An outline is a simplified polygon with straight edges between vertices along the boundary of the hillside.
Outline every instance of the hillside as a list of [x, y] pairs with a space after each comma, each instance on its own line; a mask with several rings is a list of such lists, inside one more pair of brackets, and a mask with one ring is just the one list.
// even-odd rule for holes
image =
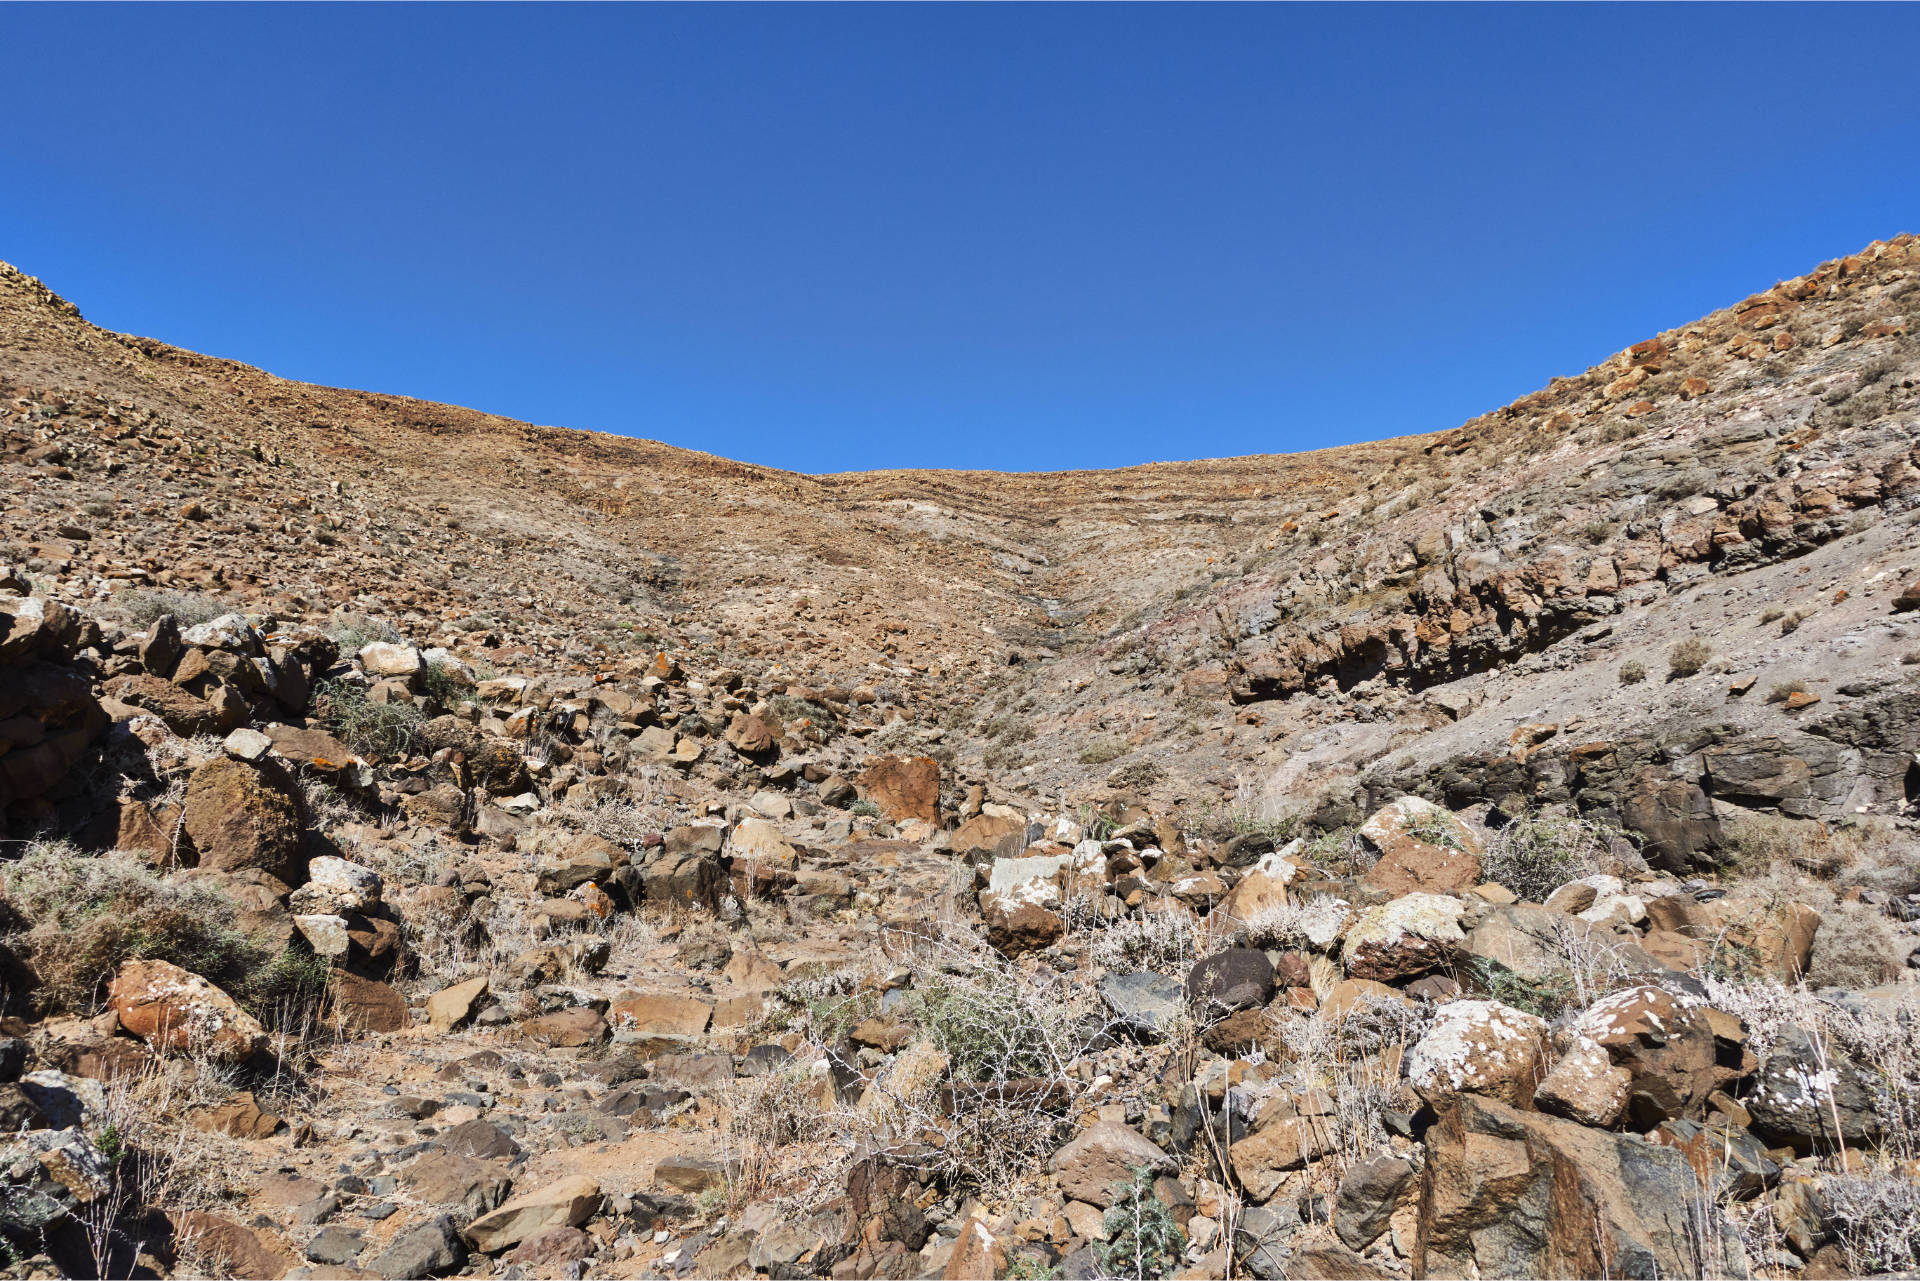
[[40, 281], [0, 263], [0, 1131], [0, 1264], [26, 1275], [437, 1275], [1096, 1276], [1832, 1275], [1920, 1266], [1920, 1027], [1912, 958], [1920, 955], [1920, 613], [1920, 240], [1904, 235], [1835, 260], [1445, 431], [1321, 451], [1078, 472], [779, 472], [666, 445], [301, 382], [95, 326]]

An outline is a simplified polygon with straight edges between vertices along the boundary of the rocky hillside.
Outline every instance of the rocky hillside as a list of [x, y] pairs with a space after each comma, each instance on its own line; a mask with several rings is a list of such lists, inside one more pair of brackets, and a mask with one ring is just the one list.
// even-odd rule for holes
[[36, 280], [0, 266], [0, 1168], [0, 1268], [20, 1276], [1836, 1276], [1920, 1269], [1920, 862], [1910, 807], [1920, 794], [1920, 342], [1909, 335], [1920, 243], [1904, 236], [1814, 270], [1447, 432], [1328, 451], [1080, 473], [779, 473], [666, 446], [301, 383], [96, 327]]

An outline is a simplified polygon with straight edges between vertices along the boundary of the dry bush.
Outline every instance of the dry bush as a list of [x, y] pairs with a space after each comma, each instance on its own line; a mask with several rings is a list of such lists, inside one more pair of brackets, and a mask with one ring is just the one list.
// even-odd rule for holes
[[1591, 875], [1619, 872], [1621, 860], [1613, 851], [1613, 841], [1626, 839], [1623, 832], [1609, 824], [1589, 819], [1523, 815], [1515, 818], [1496, 832], [1481, 858], [1482, 878], [1504, 886], [1526, 901], [1541, 902], [1560, 886]]
[[1291, 1056], [1282, 1084], [1291, 1090], [1326, 1090], [1335, 1105], [1328, 1121], [1331, 1146], [1330, 1173], [1335, 1184], [1350, 1164], [1375, 1155], [1389, 1143], [1382, 1114], [1396, 1105], [1403, 1090], [1399, 1072], [1389, 1072], [1387, 1050], [1399, 1050], [1399, 1061], [1432, 1025], [1432, 1007], [1366, 996], [1339, 1018], [1318, 1014], [1277, 1019], [1281, 1038]]
[[1646, 665], [1638, 659], [1630, 659], [1623, 663], [1618, 670], [1618, 675], [1621, 685], [1634, 685], [1643, 682], [1647, 675]]
[[1838, 900], [1822, 908], [1806, 978], [1815, 987], [1867, 988], [1893, 981], [1900, 973], [1902, 956], [1897, 934], [1887, 917], [1877, 908], [1857, 902]]
[[161, 589], [136, 589], [115, 593], [96, 607], [103, 618], [137, 629], [145, 629], [164, 615], [172, 615], [183, 629], [209, 622], [228, 613], [239, 612], [239, 606], [231, 599], [209, 594]]
[[1668, 652], [1669, 679], [1687, 678], [1697, 674], [1703, 669], [1713, 653], [1712, 647], [1705, 639], [1694, 637], [1677, 642]]
[[269, 959], [266, 949], [238, 928], [236, 905], [204, 880], [163, 878], [131, 854], [115, 851], [94, 858], [58, 842], [37, 842], [0, 873], [0, 922], [9, 946], [27, 962], [40, 981], [33, 995], [42, 1012], [94, 1010], [106, 982], [126, 959], [158, 959], [179, 965], [238, 995], [245, 992], [249, 978]]
[[1121, 972], [1151, 970], [1183, 979], [1197, 958], [1197, 921], [1190, 912], [1143, 913], [1121, 919], [1098, 933], [1093, 939], [1091, 953], [1094, 962], [1108, 970]]
[[1892, 1172], [1861, 1175], [1834, 1175], [1819, 1180], [1819, 1193], [1827, 1208], [1829, 1227], [1856, 1275], [1887, 1273], [1913, 1275], [1920, 1267], [1920, 1183]]
[[1302, 902], [1269, 906], [1236, 923], [1232, 945], [1274, 950], [1316, 948], [1324, 951], [1338, 935], [1340, 928], [1351, 913], [1350, 905], [1336, 898], [1320, 895]]

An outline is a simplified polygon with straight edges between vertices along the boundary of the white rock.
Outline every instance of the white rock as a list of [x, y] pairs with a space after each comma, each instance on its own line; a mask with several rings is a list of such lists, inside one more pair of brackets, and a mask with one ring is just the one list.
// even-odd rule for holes
[[397, 678], [409, 678], [418, 674], [425, 664], [421, 651], [411, 645], [375, 641], [361, 648], [357, 656], [363, 668], [369, 675]]
[[251, 762], [257, 761], [266, 756], [272, 746], [272, 740], [265, 734], [255, 729], [243, 727], [232, 731], [223, 742], [223, 747], [227, 754], [238, 759]]

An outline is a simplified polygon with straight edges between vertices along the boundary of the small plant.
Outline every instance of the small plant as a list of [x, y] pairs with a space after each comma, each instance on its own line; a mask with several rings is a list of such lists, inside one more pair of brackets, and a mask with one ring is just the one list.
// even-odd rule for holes
[[1407, 834], [1429, 845], [1466, 852], [1467, 848], [1461, 837], [1457, 823], [1442, 813], [1422, 810], [1414, 815], [1406, 825]]
[[1078, 755], [1080, 763], [1088, 765], [1106, 764], [1126, 754], [1130, 749], [1125, 740], [1116, 736], [1111, 736], [1094, 740], [1082, 747]]
[[1763, 609], [1760, 615], [1761, 624], [1769, 624], [1779, 621], [1788, 613], [1784, 607], [1776, 605], [1770, 605]]
[[882, 812], [877, 804], [871, 800], [861, 799], [853, 802], [848, 808], [851, 814], [858, 816], [876, 819], [882, 817]]
[[1705, 639], [1694, 637], [1676, 643], [1668, 652], [1669, 679], [1681, 679], [1696, 675], [1703, 669], [1713, 653], [1712, 647]]
[[1153, 1171], [1143, 1167], [1137, 1170], [1131, 1180], [1116, 1181], [1112, 1186], [1115, 1201], [1103, 1220], [1110, 1239], [1096, 1251], [1100, 1262], [1109, 1277], [1143, 1279], [1167, 1276], [1178, 1266], [1187, 1241], [1170, 1208], [1155, 1195]]
[[1622, 685], [1634, 685], [1646, 680], [1647, 672], [1646, 664], [1638, 659], [1630, 659], [1623, 663], [1619, 669], [1619, 679]]
[[425, 715], [410, 703], [375, 703], [366, 687], [353, 681], [340, 679], [323, 683], [319, 690], [319, 714], [330, 730], [358, 754], [403, 758], [413, 753], [420, 745]]
[[1059, 1281], [1063, 1274], [1059, 1267], [1047, 1264], [1037, 1253], [1022, 1253], [1010, 1264], [1004, 1274], [1008, 1281]]
[[444, 662], [430, 662], [420, 672], [420, 688], [427, 696], [444, 706], [453, 706], [469, 697], [472, 691], [472, 684], [455, 664]]
[[205, 623], [235, 610], [233, 603], [221, 597], [199, 593], [157, 589], [140, 589], [117, 593], [108, 600], [102, 612], [133, 627], [145, 629], [164, 615], [173, 615], [183, 629]]
[[1780, 620], [1780, 633], [1784, 636], [1794, 633], [1802, 622], [1814, 612], [1808, 608], [1797, 608], [1786, 613]]
[[390, 624], [359, 613], [341, 612], [334, 615], [330, 621], [328, 636], [339, 648], [342, 654], [356, 654], [370, 642], [399, 643], [402, 639], [401, 634]]
[[1596, 518], [1586, 522], [1583, 528], [1583, 533], [1589, 541], [1595, 544], [1603, 544], [1613, 532], [1614, 526], [1612, 522], [1601, 518]]
[[1899, 660], [1902, 665], [1911, 666], [1920, 665], [1920, 650], [1912, 650], [1903, 654]]

